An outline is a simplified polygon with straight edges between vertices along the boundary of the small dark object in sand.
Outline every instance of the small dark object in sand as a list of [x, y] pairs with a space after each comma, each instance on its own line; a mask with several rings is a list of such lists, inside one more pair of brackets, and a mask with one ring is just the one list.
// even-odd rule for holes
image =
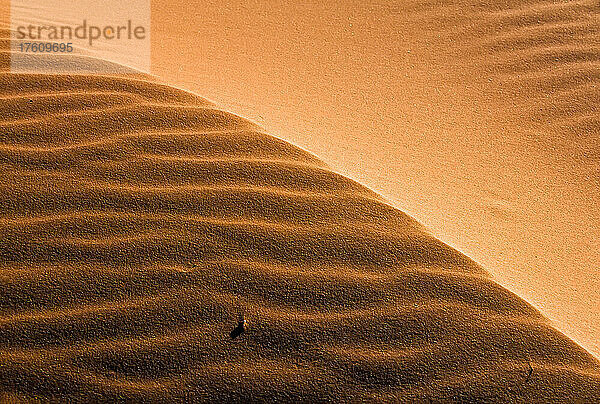
[[238, 325], [231, 331], [230, 335], [231, 339], [235, 339], [245, 331], [247, 326], [247, 321], [242, 317], [240, 317], [238, 321]]
[[528, 382], [530, 380], [533, 370], [533, 368], [530, 361], [528, 361], [528, 373], [525, 381]]

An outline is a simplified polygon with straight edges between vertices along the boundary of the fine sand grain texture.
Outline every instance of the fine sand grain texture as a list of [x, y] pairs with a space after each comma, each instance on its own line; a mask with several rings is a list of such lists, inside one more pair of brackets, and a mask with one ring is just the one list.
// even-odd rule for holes
[[[92, 401], [123, 400], [172, 402], [188, 400], [221, 401], [273, 400], [314, 402], [327, 400], [364, 401], [592, 401], [600, 397], [600, 364], [592, 355], [557, 330], [527, 302], [495, 283], [484, 269], [468, 257], [434, 238], [414, 219], [393, 207], [371, 190], [333, 171], [313, 155], [265, 133], [258, 125], [218, 109], [204, 99], [137, 74], [116, 76], [15, 74], [6, 71], [8, 52], [1, 53], [0, 92], [0, 173], [0, 401], [39, 399]], [[248, 323], [236, 340], [229, 336], [242, 316]]]
[[153, 10], [153, 73], [171, 84], [202, 94], [230, 111], [260, 123], [266, 131], [314, 153], [337, 171], [375, 190], [400, 209], [415, 218], [439, 238], [479, 262], [503, 285], [533, 304], [560, 329], [600, 358], [600, 75], [600, 2], [596, 0], [435, 0], [287, 1], [205, 0], [195, 12], [189, 12], [188, 0], [155, 0]]

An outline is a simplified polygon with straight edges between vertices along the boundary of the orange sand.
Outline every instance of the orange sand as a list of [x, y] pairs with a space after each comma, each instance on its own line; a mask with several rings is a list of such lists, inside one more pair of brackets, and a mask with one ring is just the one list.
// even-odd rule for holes
[[598, 155], [600, 88], [600, 9], [597, 1], [467, 0], [435, 1], [431, 0], [328, 2], [319, 1], [289, 2], [204, 1], [194, 13], [183, 0], [153, 3], [153, 72], [169, 83], [200, 93], [228, 110], [259, 122], [267, 131], [315, 153], [337, 171], [365, 184], [420, 221], [434, 234], [485, 266], [499, 282], [534, 304], [563, 331], [600, 357], [600, 196]]
[[[3, 174], [0, 196], [0, 372], [0, 398], [8, 400], [39, 398], [93, 400], [351, 400], [387, 401], [427, 399], [557, 401], [592, 400], [600, 396], [600, 362], [560, 332], [530, 304], [497, 284], [478, 263], [433, 237], [428, 230], [373, 191], [340, 174], [308, 152], [267, 134], [260, 126], [215, 107], [212, 102], [138, 74], [117, 76], [8, 74], [8, 52], [0, 54], [0, 162]], [[544, 216], [574, 213], [567, 207], [555, 214], [547, 192], [562, 193], [565, 178], [551, 176], [556, 168], [541, 150], [552, 142], [522, 136], [516, 111], [535, 104], [516, 87], [485, 85], [486, 78], [456, 92], [457, 76], [440, 92], [425, 91], [433, 76], [444, 84], [447, 76], [437, 71], [434, 57], [426, 80], [419, 82], [419, 68], [406, 90], [415, 104], [403, 107], [407, 119], [396, 123], [414, 134], [404, 169], [422, 164], [408, 179], [406, 198], [442, 182], [452, 186], [438, 190], [463, 190], [505, 219], [485, 225], [474, 204], [472, 235], [477, 241], [503, 224], [505, 232], [488, 241], [507, 241], [495, 248], [513, 248], [515, 229], [538, 236], [521, 245], [530, 259], [544, 242], [578, 252], [578, 239], [559, 242], [535, 231], [544, 227]], [[466, 204], [463, 194], [449, 194], [447, 200], [425, 192], [413, 202], [429, 201], [420, 214], [451, 215], [439, 232], [447, 233], [460, 222], [447, 207], [448, 200]], [[519, 109], [506, 108], [498, 119], [477, 109], [495, 87], [507, 93], [492, 106], [520, 99]], [[435, 34], [430, 19], [440, 5], [414, 2], [414, 25]], [[540, 222], [525, 223], [519, 205], [494, 194], [502, 184], [518, 200], [524, 188], [530, 193], [521, 201]], [[456, 24], [458, 36], [464, 15], [443, 6], [439, 24], [447, 35]], [[357, 117], [356, 110], [343, 112], [331, 122], [346, 122], [330, 136], [361, 121], [372, 122], [368, 112]], [[572, 220], [558, 223], [576, 233], [578, 220], [595, 206], [593, 193]], [[249, 323], [247, 331], [233, 342], [228, 337], [242, 312]], [[499, 16], [520, 25], [536, 7], [513, 13], [501, 10]], [[477, 138], [477, 127], [482, 135], [508, 127], [516, 136]], [[340, 150], [331, 139], [313, 139], [318, 149], [327, 141], [330, 156]], [[372, 142], [362, 153], [377, 155], [379, 138], [363, 133]], [[523, 88], [544, 90], [544, 78], [537, 77]], [[456, 65], [462, 79], [479, 67]], [[520, 281], [533, 277], [534, 268], [524, 266]], [[496, 63], [492, 70], [518, 70], [518, 66]], [[570, 189], [565, 200], [580, 201], [579, 190]], [[557, 277], [567, 283], [579, 267]], [[525, 146], [532, 154], [527, 162], [519, 158]], [[522, 182], [511, 180], [527, 166]], [[458, 55], [445, 55], [444, 62], [458, 61]], [[560, 307], [580, 310], [582, 302]], [[416, 180], [435, 171], [421, 186]], [[456, 151], [435, 149], [439, 142]], [[553, 121], [548, 124], [556, 131], [564, 127]], [[547, 102], [557, 117], [557, 102]], [[385, 151], [393, 161], [397, 149]], [[578, 255], [565, 255], [564, 265]], [[546, 277], [546, 288], [557, 287]], [[438, 110], [449, 100], [450, 110]], [[592, 259], [584, 250], [581, 261]]]

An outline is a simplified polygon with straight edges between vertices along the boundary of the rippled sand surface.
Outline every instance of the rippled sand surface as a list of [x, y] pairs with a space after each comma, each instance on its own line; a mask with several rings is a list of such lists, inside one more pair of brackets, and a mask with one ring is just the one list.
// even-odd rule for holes
[[[141, 75], [66, 75], [15, 74], [7, 71], [9, 53], [2, 52], [0, 80], [0, 166], [0, 390], [2, 399], [151, 400], [359, 400], [592, 400], [600, 396], [600, 364], [593, 356], [554, 328], [532, 305], [495, 283], [486, 270], [466, 256], [433, 237], [420, 224], [369, 189], [335, 172], [311, 153], [269, 135], [257, 125], [220, 109], [202, 98]], [[242, 315], [247, 322], [246, 331], [233, 341], [229, 335]]]
[[287, 2], [206, 1], [197, 13], [187, 13], [186, 0], [156, 1], [153, 13], [153, 72], [167, 82], [200, 93], [230, 111], [252, 119], [271, 133], [314, 153], [336, 170], [385, 196], [394, 206], [416, 218], [440, 239], [482, 264], [498, 282], [533, 304], [561, 330], [600, 357], [600, 194], [598, 102], [600, 98], [600, 6], [598, 1], [480, 0], [432, 0], [328, 2], [319, 1]]

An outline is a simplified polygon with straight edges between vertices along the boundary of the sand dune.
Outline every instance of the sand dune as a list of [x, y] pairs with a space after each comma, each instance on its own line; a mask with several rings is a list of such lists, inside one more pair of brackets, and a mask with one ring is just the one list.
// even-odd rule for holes
[[201, 14], [187, 13], [187, 0], [157, 1], [153, 3], [153, 72], [169, 83], [204, 95], [228, 110], [257, 121], [267, 131], [315, 153], [333, 168], [386, 196], [395, 206], [412, 215], [443, 240], [480, 262], [502, 284], [534, 304], [562, 330], [600, 358], [600, 284], [597, 269], [600, 265], [599, 127], [598, 122], [600, 10], [598, 1], [490, 0], [432, 0], [327, 2], [308, 0], [301, 3], [229, 1], [204, 0]]
[[[0, 163], [3, 174], [0, 197], [0, 387], [3, 399], [150, 400], [359, 400], [386, 401], [435, 399], [474, 400], [591, 400], [600, 396], [600, 364], [587, 352], [558, 331], [531, 305], [494, 282], [480, 265], [429, 235], [417, 221], [391, 206], [376, 193], [336, 173], [311, 154], [264, 133], [256, 124], [221, 110], [202, 98], [141, 76], [13, 74], [0, 73]], [[228, 337], [241, 313], [250, 322], [247, 331], [234, 341]]]

